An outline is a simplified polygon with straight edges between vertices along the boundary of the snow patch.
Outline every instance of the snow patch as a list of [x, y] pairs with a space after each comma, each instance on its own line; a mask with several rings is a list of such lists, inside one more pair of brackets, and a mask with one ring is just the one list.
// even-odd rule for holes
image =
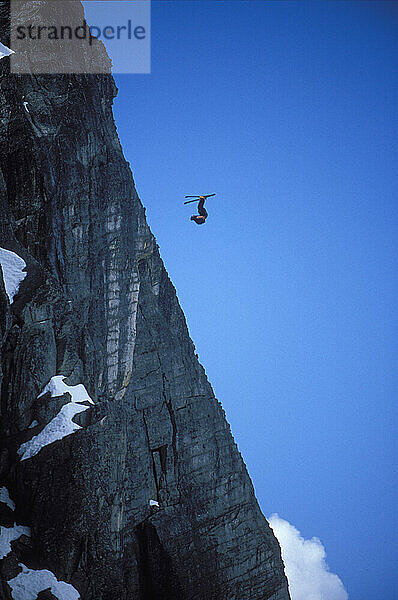
[[70, 584], [58, 580], [52, 572], [47, 570], [31, 570], [21, 563], [18, 564], [22, 568], [22, 572], [12, 579], [7, 582], [12, 591], [11, 595], [14, 600], [36, 600], [38, 594], [42, 591], [50, 588], [52, 593], [60, 600], [79, 600], [80, 595], [76, 589]]
[[81, 426], [73, 422], [73, 418], [79, 413], [83, 412], [90, 407], [80, 404], [84, 402], [94, 403], [83, 384], [79, 384], [74, 386], [70, 386], [64, 383], [65, 376], [54, 376], [46, 386], [38, 397], [42, 396], [49, 391], [52, 397], [62, 396], [67, 391], [71, 397], [71, 401], [63, 406], [58, 413], [44, 428], [41, 432], [30, 440], [22, 444], [17, 451], [22, 460], [26, 460], [38, 454], [42, 448], [75, 432], [81, 428]]
[[155, 500], [151, 499], [149, 502], [150, 507], [153, 508], [159, 509], [160, 508], [159, 503]]
[[50, 392], [52, 397], [61, 396], [67, 392], [71, 395], [72, 400], [70, 401], [77, 403], [81, 403], [87, 401], [92, 404], [94, 403], [83, 384], [79, 384], [74, 386], [70, 386], [63, 382], [67, 378], [64, 376], [54, 376], [44, 388], [40, 395], [38, 396], [39, 398], [48, 392]]
[[28, 102], [26, 101], [24, 101], [23, 104], [24, 107], [26, 112], [28, 113], [30, 112], [28, 106]]
[[6, 292], [9, 298], [10, 303], [12, 303], [15, 295], [18, 291], [20, 284], [27, 275], [27, 273], [22, 270], [27, 267], [25, 261], [15, 253], [0, 247], [0, 262], [3, 272], [3, 276]]
[[0, 60], [5, 57], [15, 53], [15, 52], [0, 42]]
[[29, 426], [28, 428], [31, 429], [35, 427], [39, 424], [37, 420], [34, 420]]
[[0, 559], [2, 559], [10, 553], [12, 549], [11, 546], [11, 542], [18, 539], [20, 537], [25, 534], [25, 535], [30, 536], [30, 528], [23, 526], [18, 526], [14, 524], [14, 526], [9, 528], [3, 527], [0, 526]]
[[73, 433], [82, 427], [71, 420], [79, 413], [88, 409], [88, 407], [83, 405], [77, 404], [73, 402], [69, 402], [61, 408], [59, 412], [44, 428], [41, 432], [30, 440], [22, 444], [18, 450], [18, 454], [21, 456], [21, 460], [29, 459], [39, 453], [42, 448]]
[[8, 490], [6, 487], [2, 487], [1, 489], [0, 487], [0, 502], [7, 504], [14, 512], [15, 509], [15, 503], [10, 499]]

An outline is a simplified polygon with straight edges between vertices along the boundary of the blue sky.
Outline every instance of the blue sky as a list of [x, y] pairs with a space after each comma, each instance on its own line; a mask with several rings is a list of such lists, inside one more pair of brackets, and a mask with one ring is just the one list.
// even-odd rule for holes
[[[397, 343], [396, 282], [397, 197], [398, 11], [395, 2], [358, 2], [168, 1], [152, 1], [152, 74], [115, 76], [119, 91], [114, 114], [122, 144], [167, 269], [174, 283], [201, 360], [223, 406], [254, 483], [264, 514], [277, 513], [298, 528], [305, 537], [319, 536], [325, 546], [330, 569], [341, 577], [351, 600], [387, 600], [397, 593], [393, 577], [396, 560], [396, 449]], [[217, 193], [207, 204], [210, 215], [206, 225], [200, 228], [189, 220], [192, 206], [183, 206], [184, 194]], [[88, 1], [88, 11], [98, 10]]]

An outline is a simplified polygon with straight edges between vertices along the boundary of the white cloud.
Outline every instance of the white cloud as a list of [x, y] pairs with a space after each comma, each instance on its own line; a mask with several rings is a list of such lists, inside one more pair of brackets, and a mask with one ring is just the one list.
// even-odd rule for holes
[[304, 539], [298, 530], [287, 521], [280, 518], [277, 514], [273, 514], [268, 520], [280, 544], [291, 596], [292, 600], [348, 600], [348, 595], [339, 577], [329, 571], [326, 561], [326, 553], [323, 545], [319, 539], [315, 537], [309, 540]]

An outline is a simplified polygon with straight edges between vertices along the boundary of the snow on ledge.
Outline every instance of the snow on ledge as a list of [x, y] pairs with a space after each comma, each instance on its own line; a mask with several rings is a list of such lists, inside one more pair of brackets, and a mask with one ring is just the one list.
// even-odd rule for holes
[[84, 402], [94, 403], [83, 384], [71, 386], [64, 383], [65, 376], [54, 376], [46, 386], [38, 397], [42, 397], [45, 393], [50, 392], [52, 397], [61, 396], [67, 392], [71, 395], [71, 401], [64, 405], [57, 414], [44, 428], [41, 432], [30, 440], [22, 444], [17, 451], [22, 460], [26, 460], [38, 454], [42, 448], [75, 432], [81, 428], [81, 426], [73, 422], [73, 418], [79, 413], [88, 409], [90, 407], [80, 404]]
[[79, 384], [74, 386], [67, 385], [64, 381], [66, 377], [61, 375], [52, 377], [48, 384], [44, 388], [38, 397], [41, 397], [48, 392], [51, 392], [51, 397], [55, 397], [60, 396], [68, 392], [71, 396], [72, 400], [70, 401], [77, 403], [81, 403], [87, 401], [92, 404], [94, 403], [83, 384]]
[[[18, 291], [20, 284], [27, 275], [27, 273], [22, 270], [27, 267], [25, 261], [15, 253], [0, 247], [0, 262], [2, 269], [5, 288], [11, 304], [13, 301], [14, 297]], [[0, 54], [1, 52], [1, 46], [0, 48]]]
[[58, 581], [54, 574], [50, 571], [46, 570], [32, 570], [28, 568], [23, 564], [19, 562], [19, 566], [22, 568], [22, 572], [15, 577], [7, 582], [12, 591], [11, 595], [14, 600], [36, 600], [38, 594], [43, 591], [49, 588], [54, 596], [60, 600], [80, 600], [80, 594], [72, 585], [62, 581]]
[[1, 487], [0, 490], [0, 502], [5, 503], [13, 512], [15, 509], [15, 504], [10, 498], [8, 490], [6, 487]]
[[21, 460], [29, 459], [39, 453], [42, 448], [73, 433], [82, 427], [71, 420], [79, 413], [88, 409], [89, 407], [70, 402], [61, 408], [59, 412], [44, 428], [41, 432], [30, 440], [22, 444], [18, 450], [18, 454], [21, 456]]
[[0, 559], [2, 559], [8, 555], [12, 550], [11, 546], [11, 542], [17, 539], [23, 535], [30, 536], [30, 528], [23, 526], [17, 526], [15, 523], [14, 526], [9, 528], [0, 526]]
[[0, 60], [5, 57], [15, 53], [15, 52], [0, 42]]

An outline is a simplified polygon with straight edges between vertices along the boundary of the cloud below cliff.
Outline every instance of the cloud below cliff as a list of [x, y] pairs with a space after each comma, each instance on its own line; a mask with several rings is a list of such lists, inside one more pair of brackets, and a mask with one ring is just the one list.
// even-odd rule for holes
[[319, 539], [315, 537], [309, 540], [304, 539], [296, 528], [287, 521], [281, 518], [277, 514], [273, 514], [268, 520], [280, 544], [291, 596], [292, 600], [347, 600], [348, 595], [339, 577], [328, 570], [325, 548]]

